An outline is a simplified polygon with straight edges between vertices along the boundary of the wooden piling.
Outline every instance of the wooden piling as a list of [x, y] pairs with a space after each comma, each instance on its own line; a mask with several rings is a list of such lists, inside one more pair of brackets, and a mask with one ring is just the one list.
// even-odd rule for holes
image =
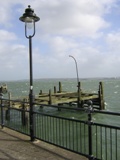
[[42, 95], [42, 90], [40, 90], [39, 95]]
[[98, 92], [99, 98], [100, 110], [104, 110], [105, 109], [104, 98], [102, 97], [104, 97], [103, 84], [102, 82], [99, 82], [99, 91]]
[[56, 88], [56, 86], [54, 86], [54, 93], [57, 93]]
[[29, 119], [29, 113], [27, 111], [27, 104], [24, 103], [28, 100], [27, 99], [23, 99], [22, 110], [21, 118], [22, 120], [22, 125], [24, 126], [28, 125]]
[[62, 91], [62, 86], [60, 81], [59, 83], [59, 93], [63, 92]]
[[103, 82], [99, 82], [100, 87], [101, 95], [104, 96], [103, 93], [104, 95], [103, 86]]
[[49, 102], [48, 102], [51, 106], [52, 102], [52, 99], [51, 88], [49, 91]]

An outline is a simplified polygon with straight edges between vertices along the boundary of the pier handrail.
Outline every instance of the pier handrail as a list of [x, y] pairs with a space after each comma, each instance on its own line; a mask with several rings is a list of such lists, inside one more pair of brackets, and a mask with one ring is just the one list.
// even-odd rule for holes
[[[84, 114], [87, 119], [83, 120], [76, 118], [73, 117], [69, 118], [62, 116], [60, 116], [49, 113], [43, 111], [41, 112], [37, 110], [34, 110], [32, 114], [35, 116], [33, 116], [36, 120], [34, 126], [35, 131], [34, 134], [34, 138], [42, 140], [51, 144], [56, 145], [60, 147], [68, 150], [82, 155], [86, 157], [90, 160], [96, 159], [102, 159], [103, 153], [102, 155], [103, 151], [107, 160], [109, 160], [115, 153], [115, 159], [118, 160], [120, 154], [118, 150], [120, 146], [119, 141], [120, 132], [120, 128], [119, 126], [101, 122], [97, 122], [93, 120], [93, 116], [95, 113], [98, 114], [105, 114], [110, 116], [112, 115], [116, 116], [120, 116], [120, 113], [109, 111], [98, 111], [94, 109], [93, 110], [92, 104], [88, 103], [87, 103], [85, 108], [77, 108], [54, 105], [48, 105], [42, 104], [39, 106], [39, 103], [34, 103], [35, 107], [38, 105], [38, 107], [49, 107], [56, 108], [72, 110], [80, 111]], [[0, 99], [0, 124], [2, 128], [5, 126], [22, 133], [30, 136], [29, 115], [30, 110], [24, 108], [24, 104], [28, 104], [28, 102], [22, 101], [23, 105], [23, 108], [18, 109], [13, 107], [5, 106], [4, 104], [6, 100], [12, 102], [22, 102], [18, 100], [12, 100], [1, 98]], [[111, 152], [107, 152], [110, 148]], [[113, 159], [111, 158], [111, 160], [115, 160]]]

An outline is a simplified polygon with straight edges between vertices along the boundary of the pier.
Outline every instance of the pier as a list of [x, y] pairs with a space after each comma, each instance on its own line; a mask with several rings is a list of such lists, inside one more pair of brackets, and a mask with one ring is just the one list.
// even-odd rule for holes
[[[104, 103], [103, 88], [103, 83], [101, 82], [100, 81], [99, 86], [98, 93], [89, 93], [82, 91], [81, 87], [81, 83], [79, 81], [78, 86], [78, 91], [76, 92], [68, 92], [62, 91], [62, 85], [60, 81], [59, 84], [59, 89], [60, 90], [56, 91], [56, 87], [54, 87], [54, 93], [50, 92], [52, 91], [50, 89], [48, 94], [44, 93], [41, 92], [43, 91], [40, 91], [39, 96], [35, 98], [35, 100], [37, 103], [44, 104], [44, 103], [46, 104], [50, 104], [50, 105], [54, 104], [59, 105], [67, 104], [71, 105], [76, 103], [78, 108], [83, 107], [84, 107], [85, 102], [89, 100], [91, 100], [93, 102], [93, 106], [97, 109], [103, 110], [104, 109], [105, 109]], [[98, 107], [95, 107], [96, 106]]]
[[[43, 92], [41, 89], [38, 95], [35, 95], [34, 102], [34, 104], [36, 104], [43, 107], [45, 103], [45, 105], [57, 105], [59, 109], [61, 107], [59, 106], [69, 105], [69, 106], [73, 105], [78, 108], [84, 108], [85, 105], [88, 100], [92, 101], [94, 109], [103, 110], [105, 109], [104, 98], [103, 88], [103, 84], [104, 83], [100, 82], [99, 83], [98, 91], [96, 93], [90, 92], [92, 93], [86, 92], [84, 92], [81, 87], [81, 82], [78, 82], [77, 91], [75, 92], [71, 92], [63, 91], [62, 87], [62, 83], [60, 81], [59, 83], [59, 87], [58, 91], [56, 88], [58, 87], [54, 86], [54, 90], [52, 93], [51, 89], [47, 92], [49, 93], [43, 93]], [[29, 97], [22, 97], [21, 96], [20, 101], [27, 103], [28, 104], [24, 104], [16, 101], [12, 102], [8, 101], [7, 100], [6, 105], [8, 104], [10, 106], [17, 108], [21, 108], [23, 109], [27, 107], [28, 109], [29, 107]], [[9, 100], [13, 99], [11, 93], [9, 93]]]

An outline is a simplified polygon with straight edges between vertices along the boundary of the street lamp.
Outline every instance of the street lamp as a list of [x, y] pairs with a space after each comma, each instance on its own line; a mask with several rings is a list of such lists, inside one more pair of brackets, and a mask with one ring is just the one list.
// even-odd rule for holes
[[[27, 39], [28, 37], [29, 41], [29, 65], [30, 69], [29, 67], [30, 71], [29, 70], [30, 74], [30, 90], [29, 95], [30, 111], [30, 131], [31, 141], [35, 140], [34, 139], [34, 119], [33, 110], [34, 112], [33, 105], [34, 101], [33, 96], [33, 79], [32, 64], [32, 38], [35, 34], [35, 22], [39, 21], [40, 19], [34, 12], [34, 10], [30, 7], [32, 6], [28, 5], [28, 8], [25, 9], [25, 13], [19, 18], [19, 20], [25, 23], [25, 35]], [[28, 29], [33, 29], [29, 34], [31, 35], [28, 35]]]
[[75, 58], [73, 56], [69, 55], [69, 57], [73, 58], [75, 62], [76, 67], [77, 79], [77, 85], [79, 82], [79, 78], [78, 71], [77, 62]]

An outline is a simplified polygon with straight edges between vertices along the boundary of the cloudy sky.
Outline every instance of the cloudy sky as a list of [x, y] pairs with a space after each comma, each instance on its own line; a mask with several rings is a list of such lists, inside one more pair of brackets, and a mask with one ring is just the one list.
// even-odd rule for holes
[[25, 38], [24, 29], [24, 23], [19, 21], [19, 17], [23, 14], [28, 5], [31, 5], [35, 12], [40, 18], [40, 21], [36, 23], [36, 33], [32, 40], [33, 42], [33, 73], [34, 79], [39, 78], [76, 78], [76, 73], [75, 62], [73, 58], [69, 57], [70, 54], [76, 59], [80, 78], [99, 77], [120, 77], [120, 0], [23, 0], [2, 0], [0, 6], [0, 14], [1, 12], [0, 24], [0, 75], [1, 73], [0, 80], [12, 80], [29, 79], [29, 46], [28, 39]]

